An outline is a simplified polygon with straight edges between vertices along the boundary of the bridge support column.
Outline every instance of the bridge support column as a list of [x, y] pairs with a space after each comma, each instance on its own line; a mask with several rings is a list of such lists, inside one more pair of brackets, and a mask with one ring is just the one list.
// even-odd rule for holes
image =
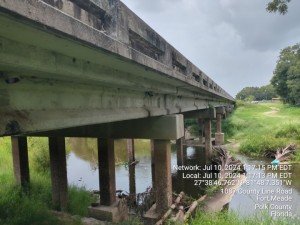
[[102, 138], [97, 138], [98, 148], [99, 175], [100, 195], [100, 206], [96, 207], [89, 207], [88, 210], [90, 216], [95, 218], [101, 220], [116, 222], [127, 219], [128, 213], [128, 208], [123, 204], [118, 204], [120, 200], [116, 198], [115, 160], [114, 153], [114, 139]]
[[116, 194], [115, 173], [115, 167], [114, 146], [114, 140], [112, 139], [100, 139], [99, 137], [98, 142], [98, 151], [99, 173], [100, 195], [100, 204], [102, 205], [109, 206], [116, 202]]
[[177, 160], [177, 165], [183, 165], [185, 155], [184, 154], [183, 142], [183, 138], [180, 138], [176, 140], [176, 144]]
[[129, 171], [129, 193], [132, 194], [136, 194], [136, 188], [135, 171], [135, 154], [134, 143], [134, 139], [127, 139], [127, 145], [128, 157], [128, 161], [129, 167], [128, 165]]
[[15, 178], [17, 183], [24, 187], [25, 186], [30, 182], [29, 166], [28, 159], [27, 137], [17, 137], [13, 136], [11, 137], [12, 147], [13, 165]]
[[204, 138], [203, 139], [204, 135], [204, 132], [203, 119], [198, 119], [199, 133], [199, 143], [202, 144], [203, 144]]
[[223, 145], [224, 143], [224, 133], [222, 133], [222, 117], [225, 113], [225, 109], [224, 107], [220, 107], [216, 109], [217, 117], [216, 115], [217, 119], [217, 132], [215, 134], [215, 144], [218, 145]]
[[152, 187], [154, 191], [156, 187], [155, 183], [156, 185], [155, 176], [155, 165], [154, 150], [154, 140], [151, 139], [150, 141], [151, 157], [151, 167], [152, 183]]
[[171, 148], [170, 141], [168, 140], [155, 140], [153, 141], [154, 149], [155, 171], [155, 177], [156, 189], [155, 187], [156, 195], [156, 214], [161, 215], [166, 212], [169, 207], [172, 203], [172, 182], [171, 177], [172, 179], [171, 172]]
[[54, 207], [56, 210], [60, 210], [64, 211], [67, 209], [68, 197], [67, 171], [66, 164], [65, 138], [63, 137], [49, 137], [49, 141], [50, 163], [51, 170], [52, 190], [52, 198]]
[[204, 123], [205, 131], [205, 147], [206, 159], [210, 159], [212, 155], [212, 148], [211, 131], [211, 119], [205, 119]]

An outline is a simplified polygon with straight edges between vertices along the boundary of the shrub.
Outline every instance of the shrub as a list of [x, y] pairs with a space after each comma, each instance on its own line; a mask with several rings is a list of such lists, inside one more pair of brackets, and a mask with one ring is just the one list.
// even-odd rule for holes
[[20, 188], [11, 184], [6, 186], [6, 188], [2, 188], [0, 192], [0, 224], [19, 225], [56, 225], [60, 222], [52, 215], [48, 209], [47, 205], [42, 201], [34, 194], [26, 193]]
[[83, 216], [87, 216], [88, 212], [88, 206], [90, 206], [92, 202], [95, 202], [95, 199], [90, 192], [88, 192], [85, 188], [81, 187], [74, 186], [70, 186], [68, 190], [69, 199], [68, 204], [68, 212], [75, 215]]
[[255, 134], [257, 135], [252, 135], [247, 137], [246, 136], [244, 142], [243, 140], [240, 147], [240, 151], [245, 154], [254, 155], [262, 155], [264, 151], [269, 150], [273, 150], [279, 148], [285, 147], [286, 144], [284, 140], [280, 139], [277, 139], [270, 135], [263, 135]]
[[35, 171], [45, 173], [43, 172], [48, 172], [50, 169], [50, 159], [48, 146], [48, 142], [47, 138], [43, 138], [29, 137], [28, 140], [28, 148], [29, 150], [30, 158], [32, 161], [32, 166]]
[[299, 140], [300, 140], [300, 130], [297, 126], [289, 124], [290, 125], [283, 126], [278, 132], [277, 130], [276, 137], [279, 138], [293, 138]]

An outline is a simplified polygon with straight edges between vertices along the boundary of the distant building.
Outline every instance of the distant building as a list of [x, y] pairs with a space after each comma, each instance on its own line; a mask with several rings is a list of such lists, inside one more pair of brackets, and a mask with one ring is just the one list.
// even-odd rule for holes
[[272, 98], [272, 102], [275, 102], [280, 103], [281, 102], [281, 98]]

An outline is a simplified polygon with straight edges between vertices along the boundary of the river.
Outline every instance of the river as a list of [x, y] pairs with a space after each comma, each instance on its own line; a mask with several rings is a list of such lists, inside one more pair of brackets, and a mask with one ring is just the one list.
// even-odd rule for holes
[[[270, 160], [250, 158], [242, 155], [237, 155], [236, 158], [240, 159], [245, 165], [247, 172], [247, 180], [235, 194], [228, 206], [229, 210], [233, 210], [242, 215], [251, 215], [258, 211], [264, 211], [274, 216], [300, 216], [300, 165], [293, 164], [290, 168], [283, 170], [268, 168], [270, 164]], [[96, 139], [73, 139], [67, 139], [67, 149], [69, 153], [67, 161], [68, 171], [68, 181], [70, 185], [83, 186], [89, 190], [99, 190], [97, 159]], [[143, 192], [152, 185], [151, 174], [151, 167], [150, 144], [149, 140], [139, 140], [135, 142], [135, 156], [138, 163], [135, 170], [136, 180], [136, 189], [137, 193]], [[172, 167], [172, 173], [173, 191], [178, 192], [183, 191], [192, 197], [196, 198], [202, 195], [205, 187], [204, 184], [196, 185], [194, 179], [183, 179], [183, 172], [176, 170], [177, 161], [175, 145], [172, 145], [171, 163]], [[127, 164], [122, 162], [127, 161], [127, 157], [126, 140], [115, 140], [115, 146], [116, 170], [116, 189], [129, 192], [129, 174]], [[204, 165], [204, 150], [200, 147], [187, 147], [184, 165]], [[187, 173], [195, 173], [199, 171], [190, 171]]]

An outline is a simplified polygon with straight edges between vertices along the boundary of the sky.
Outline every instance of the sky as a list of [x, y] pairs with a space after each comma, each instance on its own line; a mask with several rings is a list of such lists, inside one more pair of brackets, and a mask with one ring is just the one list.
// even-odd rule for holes
[[254, 86], [258, 87], [269, 84], [273, 74], [281, 49], [300, 42], [300, 0], [292, 0], [290, 4], [288, 13], [284, 15], [269, 13], [265, 10], [268, 0], [121, 0], [126, 5], [187, 58], [211, 78], [226, 91], [234, 97], [241, 90], [245, 87]]

